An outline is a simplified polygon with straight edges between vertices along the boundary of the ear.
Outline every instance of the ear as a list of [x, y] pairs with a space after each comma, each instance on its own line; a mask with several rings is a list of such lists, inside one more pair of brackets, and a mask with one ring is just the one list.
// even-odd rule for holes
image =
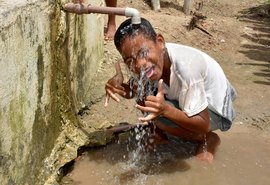
[[160, 49], [164, 49], [165, 47], [165, 41], [164, 37], [160, 34], [157, 34], [156, 38], [156, 42], [160, 48]]

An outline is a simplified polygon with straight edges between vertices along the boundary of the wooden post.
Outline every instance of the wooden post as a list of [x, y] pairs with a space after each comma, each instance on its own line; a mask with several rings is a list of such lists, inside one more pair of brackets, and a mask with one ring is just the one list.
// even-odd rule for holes
[[183, 8], [184, 12], [186, 15], [190, 15], [190, 14], [192, 7], [192, 0], [184, 0], [184, 4]]
[[160, 0], [151, 0], [151, 4], [154, 11], [155, 9], [155, 11], [160, 9]]

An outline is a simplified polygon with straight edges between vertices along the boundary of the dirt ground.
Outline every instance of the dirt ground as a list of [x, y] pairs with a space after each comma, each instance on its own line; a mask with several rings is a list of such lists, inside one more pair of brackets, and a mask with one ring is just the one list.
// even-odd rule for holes
[[[238, 96], [234, 104], [237, 112], [237, 117], [233, 124], [240, 125], [251, 132], [255, 130], [264, 133], [269, 136], [270, 126], [270, 9], [265, 0], [204, 0], [203, 6], [201, 12], [207, 18], [197, 24], [212, 35], [211, 36], [197, 28], [190, 30], [187, 29], [192, 16], [186, 16], [183, 12], [183, 0], [161, 0], [161, 11], [152, 11], [150, 4], [150, 0], [118, 0], [118, 7], [132, 7], [138, 9], [143, 17], [148, 19], [157, 31], [162, 34], [167, 42], [172, 42], [179, 43], [195, 47], [204, 51], [217, 60], [224, 70], [228, 78], [237, 91]], [[84, 123], [92, 128], [97, 129], [110, 125], [115, 125], [124, 122], [134, 123], [138, 115], [134, 107], [135, 104], [133, 100], [129, 101], [122, 100], [121, 103], [110, 102], [109, 107], [103, 108], [103, 100], [91, 106], [89, 113], [82, 119]], [[114, 63], [121, 60], [120, 56], [113, 45], [113, 41], [105, 41], [105, 53], [107, 58], [102, 65], [99, 71], [100, 77], [99, 84], [105, 84], [108, 79], [114, 74]], [[127, 18], [118, 16], [117, 19], [117, 26]]]

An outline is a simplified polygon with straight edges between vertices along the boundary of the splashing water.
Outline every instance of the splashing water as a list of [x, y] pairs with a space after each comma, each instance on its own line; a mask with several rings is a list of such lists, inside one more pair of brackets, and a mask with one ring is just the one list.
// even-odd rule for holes
[[[128, 75], [130, 76], [129, 85], [130, 85], [130, 89], [136, 89], [136, 91], [137, 91], [135, 95], [136, 99], [136, 103], [137, 103], [140, 105], [144, 106], [145, 104], [146, 97], [150, 95], [154, 95], [156, 94], [158, 81], [152, 81], [146, 76], [145, 71], [142, 67], [140, 75], [137, 75], [130, 71], [127, 66]], [[146, 116], [149, 114], [145, 112], [144, 111], [144, 116]], [[130, 96], [132, 96], [132, 91], [129, 93], [131, 93]]]
[[154, 95], [157, 88], [157, 82], [155, 81], [153, 82], [148, 79], [145, 74], [145, 72], [142, 68], [141, 73], [139, 76], [139, 79], [132, 79], [136, 81], [138, 86], [137, 89], [137, 94], [136, 101], [138, 104], [145, 105], [145, 103], [144, 103], [147, 96], [152, 95]]
[[120, 31], [121, 34], [124, 35], [131, 33], [131, 36], [135, 36], [138, 35], [138, 25], [134, 25], [130, 24], [126, 26], [122, 29]]
[[120, 32], [123, 36], [124, 35], [128, 33], [128, 30], [132, 29], [132, 24], [129, 25], [120, 30]]
[[[153, 125], [154, 127], [153, 121], [149, 121], [148, 126], [142, 126], [139, 122], [137, 125], [134, 129], [132, 135], [129, 139], [129, 141], [127, 145], [127, 151], [129, 151], [129, 156], [128, 167], [131, 168], [136, 171], [140, 171], [143, 169], [149, 155], [148, 148], [147, 150], [146, 145], [150, 143], [148, 142], [152, 142], [150, 138], [155, 134], [154, 132]], [[157, 81], [151, 81], [146, 75], [144, 69], [141, 69], [141, 73], [138, 75], [134, 74], [127, 66], [127, 73], [130, 79], [129, 81], [130, 89], [136, 89], [136, 95], [135, 93], [136, 103], [137, 103], [144, 106], [145, 104], [146, 97], [150, 95], [155, 95], [157, 88]], [[144, 115], [142, 116], [146, 116], [150, 113], [146, 112], [140, 112]], [[133, 147], [132, 148], [132, 144], [134, 144], [137, 146]], [[132, 96], [132, 94], [129, 95]]]

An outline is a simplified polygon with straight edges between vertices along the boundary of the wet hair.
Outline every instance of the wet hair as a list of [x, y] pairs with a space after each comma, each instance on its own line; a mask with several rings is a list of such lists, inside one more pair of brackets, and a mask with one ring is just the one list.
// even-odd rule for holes
[[121, 45], [124, 38], [129, 37], [133, 37], [139, 34], [141, 34], [147, 39], [151, 40], [155, 42], [157, 34], [152, 26], [149, 21], [144, 18], [141, 18], [141, 23], [139, 24], [133, 24], [131, 23], [131, 19], [128, 19], [121, 23], [116, 32], [114, 38], [114, 43], [117, 49], [120, 50]]

